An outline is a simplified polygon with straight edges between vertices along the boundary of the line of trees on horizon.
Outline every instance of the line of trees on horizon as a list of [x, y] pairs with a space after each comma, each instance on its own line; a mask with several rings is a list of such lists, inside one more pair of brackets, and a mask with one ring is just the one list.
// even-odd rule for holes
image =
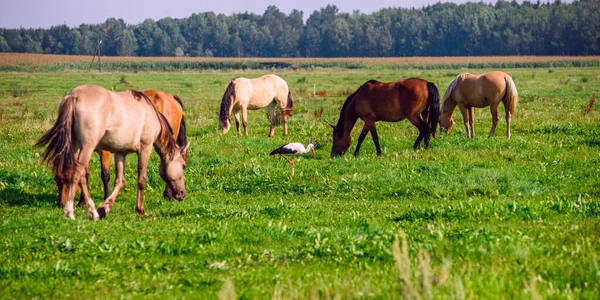
[[381, 57], [404, 56], [476, 56], [499, 55], [600, 55], [600, 0], [581, 0], [568, 4], [556, 0], [553, 4], [538, 2], [523, 1], [523, 3], [499, 1], [494, 4], [478, 3], [439, 3], [419, 8], [388, 8], [369, 14], [357, 12], [341, 14], [334, 4], [313, 12], [304, 23], [302, 11], [294, 10], [287, 15], [274, 6], [269, 6], [263, 14], [245, 13], [226, 15], [209, 12], [194, 14], [184, 19], [164, 18], [156, 21], [148, 19], [138, 25], [128, 25], [121, 19], [110, 18], [101, 24], [85, 24], [71, 28], [65, 25], [54, 26], [49, 29], [0, 29], [0, 52], [94, 55], [98, 41], [102, 40], [101, 55], [112, 56], [273, 57]]

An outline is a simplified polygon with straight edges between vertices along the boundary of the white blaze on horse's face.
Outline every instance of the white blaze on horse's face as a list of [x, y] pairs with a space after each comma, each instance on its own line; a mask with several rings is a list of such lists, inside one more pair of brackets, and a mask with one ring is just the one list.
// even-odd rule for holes
[[184, 178], [184, 170], [186, 166], [186, 163], [184, 158], [187, 153], [188, 146], [182, 148], [178, 146], [171, 161], [161, 160], [159, 168], [159, 173], [162, 179], [167, 183], [163, 195], [167, 199], [176, 199], [181, 202], [186, 196], [186, 192]]
[[442, 130], [446, 133], [450, 131], [454, 124], [454, 121], [452, 117], [451, 117], [448, 119], [442, 118], [440, 121], [440, 126]]
[[223, 134], [227, 133], [229, 131], [231, 123], [229, 119], [226, 119], [226, 121], [220, 120], [219, 121], [219, 128], [222, 130]]

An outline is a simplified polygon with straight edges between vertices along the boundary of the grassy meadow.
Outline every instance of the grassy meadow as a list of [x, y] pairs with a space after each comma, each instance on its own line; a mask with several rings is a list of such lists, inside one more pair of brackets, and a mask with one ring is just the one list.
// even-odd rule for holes
[[[310, 68], [285, 71], [239, 70], [168, 72], [87, 72], [70, 70], [57, 72], [0, 72], [0, 294], [5, 298], [218, 298], [271, 299], [310, 298], [512, 299], [571, 298], [597, 299], [600, 292], [600, 111], [597, 104], [588, 112], [583, 111], [593, 97], [600, 97], [600, 67], [568, 68], [525, 68], [503, 69], [512, 76], [521, 95], [509, 141], [504, 136], [506, 129], [502, 106], [495, 138], [486, 138], [491, 124], [489, 109], [475, 109], [475, 139], [466, 139], [460, 113], [455, 111], [456, 126], [449, 133], [432, 140], [430, 150], [411, 150], [418, 131], [407, 121], [377, 124], [383, 155], [377, 158], [371, 136], [366, 138], [358, 158], [351, 156], [362, 122], [353, 131], [354, 143], [345, 157], [330, 160], [331, 129], [327, 123], [335, 123], [346, 96], [367, 80], [393, 81], [409, 77], [420, 77], [436, 83], [442, 96], [451, 80], [461, 72], [483, 73], [491, 69], [445, 68], [378, 68]], [[158, 156], [154, 154], [149, 167], [145, 218], [135, 215], [136, 155], [127, 156], [126, 184], [108, 218], [96, 222], [88, 220], [84, 208], [75, 208], [76, 221], [66, 220], [56, 204], [57, 191], [49, 168], [39, 163], [42, 150], [31, 146], [55, 121], [59, 102], [73, 87], [92, 83], [111, 89], [159, 89], [179, 96], [184, 100], [191, 154], [186, 174], [187, 197], [182, 203], [162, 200], [163, 183], [158, 174]], [[279, 125], [272, 139], [267, 138], [269, 127], [265, 110], [249, 111], [249, 137], [236, 135], [235, 127], [225, 136], [217, 130], [219, 104], [226, 82], [236, 76], [254, 77], [273, 72], [287, 80], [297, 105], [290, 123], [290, 134], [285, 138]], [[282, 158], [267, 155], [270, 151], [287, 142], [317, 143], [317, 159], [310, 156], [296, 158], [295, 173]], [[91, 162], [91, 194], [97, 204], [103, 199], [97, 155]]]

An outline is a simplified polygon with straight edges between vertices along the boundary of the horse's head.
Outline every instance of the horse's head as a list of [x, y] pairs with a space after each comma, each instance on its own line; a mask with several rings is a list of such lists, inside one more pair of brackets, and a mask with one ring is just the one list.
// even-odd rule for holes
[[174, 199], [181, 201], [185, 198], [186, 194], [184, 179], [184, 170], [187, 164], [186, 162], [187, 152], [189, 145], [188, 143], [185, 147], [177, 146], [172, 156], [161, 160], [159, 168], [159, 173], [162, 179], [167, 183], [163, 195], [167, 199]]
[[445, 133], [449, 132], [453, 125], [454, 125], [454, 121], [451, 115], [448, 117], [443, 117], [443, 115], [440, 119], [440, 125], [441, 131]]
[[57, 204], [59, 207], [64, 205], [65, 202], [67, 198], [68, 192], [68, 186], [66, 178], [58, 174], [54, 174], [54, 179], [58, 189], [58, 195]]
[[330, 125], [333, 129], [333, 141], [331, 153], [331, 157], [333, 158], [338, 156], [342, 156], [349, 148], [352, 142], [351, 136], [348, 134], [349, 135], [344, 135], [340, 132], [338, 132], [338, 129], [334, 126], [330, 124]]
[[226, 119], [220, 118], [219, 121], [219, 129], [223, 131], [221, 132], [224, 134], [228, 132], [230, 128], [231, 124], [229, 118], [224, 118]]

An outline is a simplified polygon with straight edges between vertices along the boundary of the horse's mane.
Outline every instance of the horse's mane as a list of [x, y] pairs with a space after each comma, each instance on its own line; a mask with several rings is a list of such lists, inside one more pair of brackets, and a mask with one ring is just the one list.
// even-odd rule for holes
[[[346, 112], [350, 109], [350, 107], [354, 102], [352, 101], [354, 97], [360, 90], [364, 85], [363, 83], [363, 85], [350, 95], [348, 96], [343, 105], [341, 110], [339, 119], [337, 124], [336, 125], [336, 133], [340, 138], [343, 134], [343, 125], [345, 121]], [[372, 83], [370, 82], [375, 80], [371, 80], [366, 83]]]
[[[187, 145], [187, 142], [186, 127], [184, 114], [182, 112], [182, 119], [181, 117], [180, 127], [178, 135], [176, 142], [177, 145], [181, 147]], [[173, 96], [175, 100], [179, 103], [183, 111], [184, 106], [182, 100], [177, 96]]]
[[159, 122], [161, 126], [161, 131], [159, 135], [159, 140], [161, 144], [165, 145], [164, 149], [166, 150], [166, 153], [162, 153], [169, 158], [173, 156], [176, 149], [173, 134], [172, 128], [164, 116], [152, 102], [142, 91], [134, 90], [129, 90], [135, 98], [139, 101], [143, 99], [153, 108], [158, 118]]
[[238, 77], [229, 81], [229, 82], [226, 88], [223, 96], [222, 99], [219, 117], [222, 122], [225, 122], [230, 117], [229, 112], [229, 110], [232, 104], [232, 99], [236, 96], [235, 93], [235, 80], [240, 77]]
[[455, 77], [446, 90], [444, 94], [440, 108], [440, 110], [442, 110], [446, 101], [449, 99], [452, 92], [456, 86], [459, 80], [463, 78], [468, 73], [462, 73]]

